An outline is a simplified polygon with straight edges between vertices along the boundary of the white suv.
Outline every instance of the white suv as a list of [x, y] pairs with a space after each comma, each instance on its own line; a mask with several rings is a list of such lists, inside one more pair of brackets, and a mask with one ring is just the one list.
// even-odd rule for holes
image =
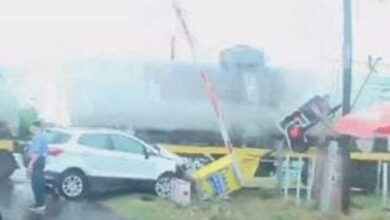
[[46, 182], [56, 189], [60, 194], [69, 199], [77, 199], [86, 195], [89, 191], [101, 186], [104, 181], [112, 188], [111, 182], [114, 181], [130, 184], [141, 183], [142, 186], [150, 182], [156, 194], [163, 197], [167, 197], [171, 189], [171, 179], [176, 172], [177, 166], [176, 158], [170, 158], [165, 154], [161, 153], [158, 149], [133, 136], [123, 132], [111, 129], [81, 128], [52, 128], [46, 130], [49, 140], [49, 154], [46, 165], [45, 172]]

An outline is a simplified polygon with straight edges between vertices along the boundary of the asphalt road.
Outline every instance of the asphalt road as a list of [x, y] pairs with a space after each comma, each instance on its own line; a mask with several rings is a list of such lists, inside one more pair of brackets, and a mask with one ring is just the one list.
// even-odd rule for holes
[[24, 170], [20, 169], [8, 180], [0, 184], [0, 211], [2, 214], [4, 220], [122, 220], [122, 218], [103, 205], [98, 199], [95, 201], [78, 201], [80, 202], [67, 201], [58, 197], [49, 195], [47, 197], [47, 211], [43, 214], [35, 214], [27, 209], [33, 202], [33, 196], [30, 187], [30, 183], [25, 174]]

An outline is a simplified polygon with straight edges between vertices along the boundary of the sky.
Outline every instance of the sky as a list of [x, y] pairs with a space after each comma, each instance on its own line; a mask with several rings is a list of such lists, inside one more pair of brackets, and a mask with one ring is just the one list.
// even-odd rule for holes
[[[58, 103], [60, 79], [53, 73], [60, 72], [63, 63], [89, 58], [103, 58], [126, 60], [166, 61], [170, 59], [171, 39], [175, 37], [176, 59], [189, 61], [193, 59], [181, 27], [172, 8], [172, 0], [16, 0], [10, 1], [0, 0], [0, 67], [15, 67], [27, 73], [23, 87], [26, 91], [44, 90], [47, 97], [43, 98], [47, 111], [47, 118], [59, 118], [58, 113], [64, 104]], [[195, 40], [198, 53], [197, 60], [217, 63], [220, 51], [236, 44], [248, 44], [264, 51], [269, 65], [289, 69], [298, 69], [307, 74], [317, 74], [318, 81], [323, 82], [323, 90], [328, 91], [329, 85], [337, 85], [334, 93], [340, 94], [340, 87], [342, 43], [342, 0], [188, 0], [178, 0], [185, 11], [185, 17]], [[390, 65], [390, 45], [387, 40], [390, 33], [388, 26], [390, 15], [390, 0], [352, 0], [354, 53], [355, 65], [354, 74], [367, 72], [366, 61], [368, 55], [380, 56], [382, 60], [378, 70], [389, 73]], [[31, 84], [35, 80], [41, 81], [42, 87]], [[66, 113], [59, 113], [65, 117]]]
[[[0, 5], [0, 64], [17, 64], [29, 62], [36, 62], [48, 59], [66, 60], [81, 57], [125, 57], [136, 59], [168, 60], [170, 56], [170, 47], [171, 37], [175, 35], [177, 59], [191, 60], [190, 52], [171, 6], [171, 0], [33, 0], [17, 0], [9, 1], [1, 0]], [[235, 44], [249, 44], [263, 49], [266, 53], [269, 62], [283, 66], [316, 69], [329, 65], [328, 61], [341, 60], [342, 28], [342, 0], [273, 0], [181, 0], [181, 4], [186, 11], [186, 16], [191, 30], [196, 40], [202, 59], [216, 62], [220, 50]], [[387, 42], [387, 37], [390, 33], [385, 22], [390, 16], [390, 0], [355, 0], [353, 6], [355, 55], [357, 60], [364, 60], [371, 53], [390, 59], [390, 49]]]

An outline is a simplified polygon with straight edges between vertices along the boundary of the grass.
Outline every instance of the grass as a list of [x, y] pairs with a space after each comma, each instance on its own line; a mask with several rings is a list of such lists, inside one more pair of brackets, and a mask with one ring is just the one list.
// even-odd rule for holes
[[253, 219], [288, 220], [300, 220], [303, 214], [307, 220], [317, 219], [317, 212], [300, 207], [296, 207], [290, 203], [274, 198], [267, 193], [261, 193], [254, 190], [247, 190], [232, 195], [228, 200], [208, 202], [197, 201], [193, 201], [192, 205], [188, 207], [180, 207], [171, 202], [158, 198], [153, 201], [144, 201], [140, 195], [131, 195], [123, 196], [107, 201], [107, 202], [114, 210], [130, 219], [149, 220], [161, 219], [172, 220], [213, 220], [238, 219], [249, 220]]
[[352, 202], [352, 206], [351, 215], [347, 218], [345, 219], [360, 219], [375, 220], [390, 219], [390, 210], [388, 209], [384, 209], [382, 206], [381, 198], [377, 196], [371, 195], [370, 196], [366, 195], [355, 195], [353, 198]]
[[[180, 207], [169, 201], [154, 197], [148, 196], [146, 200], [142, 194], [134, 194], [126, 195], [111, 199], [106, 202], [112, 209], [128, 219], [147, 220], [154, 220], [158, 219], [171, 220], [226, 220], [230, 219], [235, 220], [312, 220], [321, 219], [320, 213], [316, 209], [314, 205], [305, 205], [297, 206], [291, 201], [285, 201], [269, 190], [259, 190], [252, 189], [250, 190], [245, 190], [232, 194], [230, 198], [226, 200], [214, 201], [193, 201], [190, 207]], [[350, 216], [341, 216], [336, 219], [345, 220], [381, 220], [390, 219], [390, 211], [381, 209], [381, 202], [380, 197], [359, 195], [355, 195], [354, 198]]]

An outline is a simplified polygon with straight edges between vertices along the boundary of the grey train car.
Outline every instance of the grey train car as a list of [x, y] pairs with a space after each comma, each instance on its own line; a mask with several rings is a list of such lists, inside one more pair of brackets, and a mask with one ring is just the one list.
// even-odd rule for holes
[[[267, 66], [262, 52], [247, 46], [240, 45], [221, 52], [219, 63], [199, 63], [174, 61], [158, 62], [139, 62], [123, 60], [91, 59], [68, 63], [64, 72], [64, 83], [67, 90], [69, 112], [72, 124], [82, 126], [102, 126], [119, 127], [133, 131], [152, 142], [178, 144], [206, 144], [219, 145], [223, 143], [221, 138], [213, 111], [200, 75], [201, 71], [206, 71], [210, 76], [216, 94], [221, 104], [221, 108], [225, 116], [225, 122], [235, 145], [264, 146], [272, 145], [276, 137], [281, 135], [276, 126], [276, 122], [292, 109], [300, 105], [306, 99], [305, 94], [309, 94], [310, 90], [304, 87], [298, 77], [294, 77], [292, 73]], [[289, 78], [287, 88], [285, 83], [287, 77]], [[295, 88], [286, 93], [288, 87]], [[294, 79], [297, 86], [292, 86]], [[314, 88], [313, 84], [308, 83]]]

